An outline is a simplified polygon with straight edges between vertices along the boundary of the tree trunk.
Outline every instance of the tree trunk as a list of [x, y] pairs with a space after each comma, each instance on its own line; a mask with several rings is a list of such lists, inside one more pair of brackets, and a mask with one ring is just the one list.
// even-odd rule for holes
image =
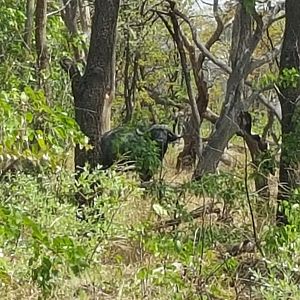
[[194, 167], [197, 157], [196, 149], [197, 141], [195, 138], [192, 120], [192, 116], [190, 116], [184, 120], [183, 132], [183, 136], [184, 146], [182, 151], [178, 154], [176, 166], [176, 170], [178, 173], [182, 170], [187, 169]]
[[27, 0], [26, 5], [26, 14], [25, 29], [24, 40], [26, 44], [26, 46], [29, 50], [31, 48], [32, 40], [33, 26], [34, 20], [34, 16], [35, 0]]
[[46, 41], [46, 36], [47, 14], [47, 0], [37, 0], [36, 13], [36, 18], [35, 23], [36, 29], [35, 33], [37, 58], [37, 65], [38, 71], [40, 71], [46, 69], [48, 65], [48, 57]]
[[[176, 44], [178, 50], [183, 76], [185, 83], [187, 91], [189, 102], [191, 109], [191, 114], [189, 128], [188, 136], [191, 140], [189, 144], [193, 146], [193, 149], [191, 149], [186, 147], [186, 150], [190, 150], [191, 157], [194, 156], [192, 151], [195, 150], [196, 155], [199, 157], [201, 156], [202, 148], [202, 141], [199, 133], [201, 122], [202, 122], [200, 113], [198, 109], [197, 102], [194, 96], [192, 88], [191, 75], [188, 67], [188, 63], [187, 56], [185, 52], [184, 44], [185, 38], [178, 22], [176, 13], [177, 11], [175, 2], [169, 1], [170, 6], [170, 10], [169, 14], [173, 28], [171, 28], [167, 21], [162, 14], [159, 13], [159, 16], [164, 23], [169, 32], [173, 39]], [[176, 165], [180, 164], [186, 153], [183, 152], [180, 154], [182, 157], [180, 162], [180, 156]]]
[[[124, 75], [124, 86], [125, 112], [125, 117], [124, 122], [126, 123], [131, 121], [133, 115], [134, 109], [134, 99], [137, 79], [138, 69], [138, 58], [139, 56], [137, 52], [135, 54], [132, 60], [132, 51], [130, 48], [130, 33], [127, 27], [124, 31], [125, 41], [125, 45], [124, 54], [125, 58]], [[133, 69], [130, 68], [131, 63], [133, 65]]]
[[81, 149], [77, 146], [75, 152], [75, 162], [76, 170], [81, 171], [85, 164], [89, 163], [90, 167], [94, 168], [100, 162], [101, 150], [98, 146], [98, 142], [102, 134], [110, 129], [110, 120], [112, 100], [114, 96], [115, 76], [115, 58], [116, 36], [116, 30], [119, 7], [120, 0], [95, 0], [95, 10], [92, 23], [92, 28], [90, 45], [85, 72], [82, 77], [73, 62], [67, 59], [61, 61], [62, 67], [69, 72], [72, 83], [72, 87], [75, 105], [75, 118], [82, 131], [89, 139], [90, 143], [94, 148], [90, 150]]
[[199, 161], [193, 176], [197, 180], [201, 179], [206, 173], [214, 173], [221, 158], [225, 148], [232, 137], [239, 129], [238, 122], [238, 118], [242, 110], [241, 95], [244, 85], [244, 81], [247, 77], [249, 70], [251, 56], [262, 36], [262, 29], [261, 18], [256, 14], [256, 27], [254, 33], [252, 26], [252, 17], [244, 6], [243, 4], [238, 4], [235, 19], [233, 24], [232, 41], [230, 59], [232, 67], [232, 72], [228, 78], [225, 99], [220, 116], [215, 126], [215, 129], [203, 152], [201, 159]]
[[[282, 133], [282, 143], [279, 178], [280, 182], [278, 194], [278, 199], [279, 201], [277, 215], [277, 223], [286, 223], [286, 219], [285, 215], [281, 210], [281, 201], [290, 197], [290, 191], [298, 185], [299, 185], [299, 166], [300, 158], [298, 153], [300, 145], [299, 138], [299, 107], [295, 106], [298, 104], [300, 94], [299, 79], [295, 88], [290, 83], [285, 85], [281, 84], [279, 93], [278, 94], [282, 110], [282, 119], [281, 123]], [[286, 0], [285, 6], [286, 8], [286, 22], [283, 42], [280, 60], [280, 73], [283, 77], [283, 70], [295, 68], [299, 75], [300, 67], [299, 51], [300, 39], [300, 2], [297, 0]]]
[[[193, 123], [193, 118], [189, 117], [185, 122], [183, 138], [184, 144], [183, 150], [179, 154], [177, 158], [176, 170], [178, 172], [182, 169], [188, 168], [195, 165], [197, 157], [197, 151], [198, 139], [195, 133]], [[203, 77], [198, 74], [195, 78], [198, 88], [198, 95], [196, 101], [198, 111], [200, 115], [200, 122], [199, 127], [200, 127], [204, 118], [204, 114], [207, 108], [209, 100], [209, 96], [206, 82], [205, 82]], [[202, 69], [202, 63], [201, 66]]]
[[[173, 33], [164, 20], [160, 14], [160, 16], [177, 45], [178, 51], [180, 56], [183, 73], [186, 82], [188, 95], [192, 114], [186, 123], [184, 135], [184, 148], [179, 154], [177, 160], [177, 172], [183, 167], [193, 166], [195, 164], [197, 157], [200, 158], [202, 154], [202, 141], [199, 133], [205, 111], [207, 110], [209, 99], [207, 84], [204, 78], [203, 71], [203, 65], [205, 56], [202, 52], [198, 55], [194, 46], [183, 32], [177, 20], [176, 16], [181, 18], [188, 22], [190, 22], [186, 16], [177, 10], [175, 2], [168, 0], [171, 10], [170, 15], [173, 27]], [[219, 39], [224, 27], [218, 11], [218, 0], [213, 0], [213, 11], [217, 26], [215, 30], [205, 45], [208, 51]], [[187, 65], [183, 47], [188, 51], [189, 59], [193, 74], [193, 78], [196, 85], [198, 95], [194, 98], [189, 88], [191, 79], [189, 73], [187, 70]]]

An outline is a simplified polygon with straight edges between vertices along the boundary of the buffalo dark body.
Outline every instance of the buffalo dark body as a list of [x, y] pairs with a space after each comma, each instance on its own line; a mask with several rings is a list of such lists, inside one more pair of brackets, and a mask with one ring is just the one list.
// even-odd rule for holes
[[[126, 161], [127, 164], [136, 163], [136, 168], [139, 173], [142, 180], [150, 180], [153, 175], [153, 171], [149, 163], [149, 156], [154, 155], [157, 160], [162, 161], [168, 148], [168, 144], [176, 141], [179, 137], [171, 131], [164, 125], [152, 125], [146, 132], [142, 133], [137, 130], [120, 127], [112, 130], [104, 134], [101, 138], [99, 142], [101, 153], [101, 159], [100, 164], [106, 169], [112, 166], [116, 162], [122, 160], [122, 162]], [[155, 151], [155, 153], [151, 153], [151, 149]]]

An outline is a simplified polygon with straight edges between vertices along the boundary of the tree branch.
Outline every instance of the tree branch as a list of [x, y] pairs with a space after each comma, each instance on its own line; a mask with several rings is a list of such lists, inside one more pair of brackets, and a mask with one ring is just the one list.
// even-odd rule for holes
[[213, 11], [214, 17], [217, 23], [217, 26], [214, 32], [210, 38], [207, 42], [205, 46], [208, 50], [209, 50], [214, 43], [218, 40], [223, 31], [224, 27], [224, 25], [220, 16], [218, 12], [218, 0], [214, 0], [213, 7]]
[[184, 109], [185, 105], [180, 103], [176, 103], [176, 102], [163, 96], [160, 96], [160, 93], [157, 91], [156, 91], [144, 86], [144, 88], [148, 93], [148, 94], [155, 102], [155, 103], [166, 106], [170, 106], [175, 107], [179, 109]]
[[279, 48], [274, 48], [273, 51], [268, 52], [261, 58], [257, 60], [252, 60], [250, 67], [249, 73], [253, 72], [256, 69], [271, 61], [273, 61], [280, 52], [280, 48], [278, 47]]

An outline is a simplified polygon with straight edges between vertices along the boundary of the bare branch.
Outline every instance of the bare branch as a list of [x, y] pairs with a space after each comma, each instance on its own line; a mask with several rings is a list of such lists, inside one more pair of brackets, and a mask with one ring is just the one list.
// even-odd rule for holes
[[[204, 4], [209, 6], [213, 6], [213, 4], [210, 3], [202, 0], [200, 0]], [[198, 4], [200, 8], [200, 5]], [[197, 2], [197, 3], [199, 3]]]
[[207, 42], [205, 46], [209, 50], [214, 43], [219, 39], [224, 29], [224, 25], [220, 16], [218, 12], [218, 0], [214, 0], [213, 9], [213, 11], [214, 17], [217, 23], [217, 26], [214, 32], [210, 38]]
[[[198, 49], [203, 52], [203, 54], [215, 64], [228, 74], [232, 74], [232, 70], [227, 64], [220, 60], [211, 53], [207, 47], [198, 40], [196, 31], [187, 16], [186, 16], [177, 10], [174, 12], [185, 21], [188, 25], [191, 31], [193, 40]], [[266, 20], [266, 24], [267, 25], [263, 26], [262, 19], [258, 16], [256, 16], [256, 20], [258, 23], [257, 28], [255, 34], [255, 38], [253, 38], [251, 48], [253, 48], [254, 44], [258, 44], [259, 38], [262, 34], [262, 30], [261, 25], [265, 28], [271, 25], [274, 17], [277, 13], [277, 8], [274, 8], [273, 12], [268, 17]], [[249, 70], [250, 72], [266, 63], [274, 58], [278, 53], [279, 49], [276, 48], [273, 52], [267, 53], [261, 60], [253, 61], [251, 66]], [[271, 104], [267, 101], [263, 95], [259, 95], [261, 91], [256, 91], [251, 98], [252, 100], [255, 95], [260, 101], [260, 102], [273, 111], [278, 119], [281, 120], [281, 113]], [[250, 87], [253, 88], [252, 83], [248, 81], [244, 82]]]
[[219, 117], [216, 113], [214, 113], [211, 109], [207, 108], [205, 112], [202, 115], [203, 118], [213, 123], [214, 124], [215, 124]]
[[47, 14], [47, 17], [50, 17], [61, 12], [65, 9], [66, 9], [66, 7], [74, 0], [68, 0], [62, 7], [55, 11], [51, 12]]
[[204, 45], [199, 41], [197, 37], [197, 33], [195, 29], [188, 18], [188, 17], [183, 14], [176, 9], [175, 8], [174, 12], [185, 21], [188, 25], [190, 29], [192, 34], [192, 38], [195, 44], [200, 51], [214, 63], [222, 69], [227, 73], [230, 74], [232, 71], [230, 67], [225, 63], [217, 58], [207, 49], [205, 45]]
[[280, 20], [285, 18], [285, 14], [283, 14], [279, 16], [272, 19], [271, 24], [272, 24]]
[[175, 107], [179, 109], [183, 109], [185, 106], [184, 104], [180, 103], [176, 103], [176, 102], [172, 100], [167, 98], [168, 97], [161, 96], [159, 92], [151, 89], [149, 87], [145, 87], [144, 85], [144, 89], [148, 92], [148, 95], [158, 104], [166, 106], [171, 106]]
[[271, 102], [267, 100], [265, 96], [261, 94], [258, 95], [258, 100], [274, 113], [277, 118], [278, 118], [279, 122], [282, 118], [281, 106], [280, 105], [276, 106], [271, 103]]
[[256, 60], [252, 60], [250, 67], [249, 73], [253, 72], [256, 69], [264, 65], [265, 64], [274, 60], [280, 52], [280, 48], [278, 47], [276, 48], [274, 48], [273, 51], [268, 52], [263, 56], [260, 59]]
[[[222, 69], [229, 74], [232, 72], [231, 68], [226, 64], [213, 55], [209, 50], [209, 42], [205, 45], [201, 43], [198, 39], [196, 30], [191, 23], [188, 17], [176, 9], [175, 8], [174, 12], [185, 21], [188, 25], [192, 34], [192, 38], [195, 44], [200, 51], [214, 63]], [[251, 42], [250, 43], [250, 52], [253, 52], [253, 47], [254, 49], [261, 38], [263, 32], [272, 24], [276, 14], [280, 11], [280, 5], [276, 5], [269, 15], [267, 15], [264, 19], [256, 13], [253, 14], [255, 20], [257, 24], [256, 29]], [[215, 7], [217, 0], [215, 0], [214, 5], [214, 10], [216, 9]], [[218, 27], [222, 26], [217, 21]], [[216, 32], [219, 30], [217, 26]]]

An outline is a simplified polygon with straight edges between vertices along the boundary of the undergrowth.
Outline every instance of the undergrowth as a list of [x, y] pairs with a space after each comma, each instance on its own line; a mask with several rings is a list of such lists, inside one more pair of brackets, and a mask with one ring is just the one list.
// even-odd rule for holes
[[[260, 245], [263, 251], [262, 255], [254, 246], [253, 235], [242, 178], [224, 173], [207, 177], [200, 183], [178, 185], [164, 182], [157, 182], [146, 188], [141, 188], [135, 177], [122, 175], [113, 171], [106, 173], [98, 170], [91, 174], [84, 172], [77, 181], [72, 172], [62, 169], [55, 172], [36, 176], [19, 172], [6, 177], [1, 181], [0, 205], [0, 263], [1, 299], [165, 299], [240, 299], [247, 299], [251, 293], [253, 299], [298, 299], [299, 269], [299, 210], [296, 193], [291, 216], [294, 225], [276, 229], [272, 225], [272, 220], [265, 221], [259, 230]], [[79, 213], [74, 200], [80, 182], [85, 194], [94, 197], [94, 206], [85, 210], [87, 220], [81, 221], [75, 216]], [[251, 195], [253, 206], [256, 212], [262, 204]], [[198, 208], [206, 213], [193, 214]], [[256, 214], [258, 224], [262, 214]]]

